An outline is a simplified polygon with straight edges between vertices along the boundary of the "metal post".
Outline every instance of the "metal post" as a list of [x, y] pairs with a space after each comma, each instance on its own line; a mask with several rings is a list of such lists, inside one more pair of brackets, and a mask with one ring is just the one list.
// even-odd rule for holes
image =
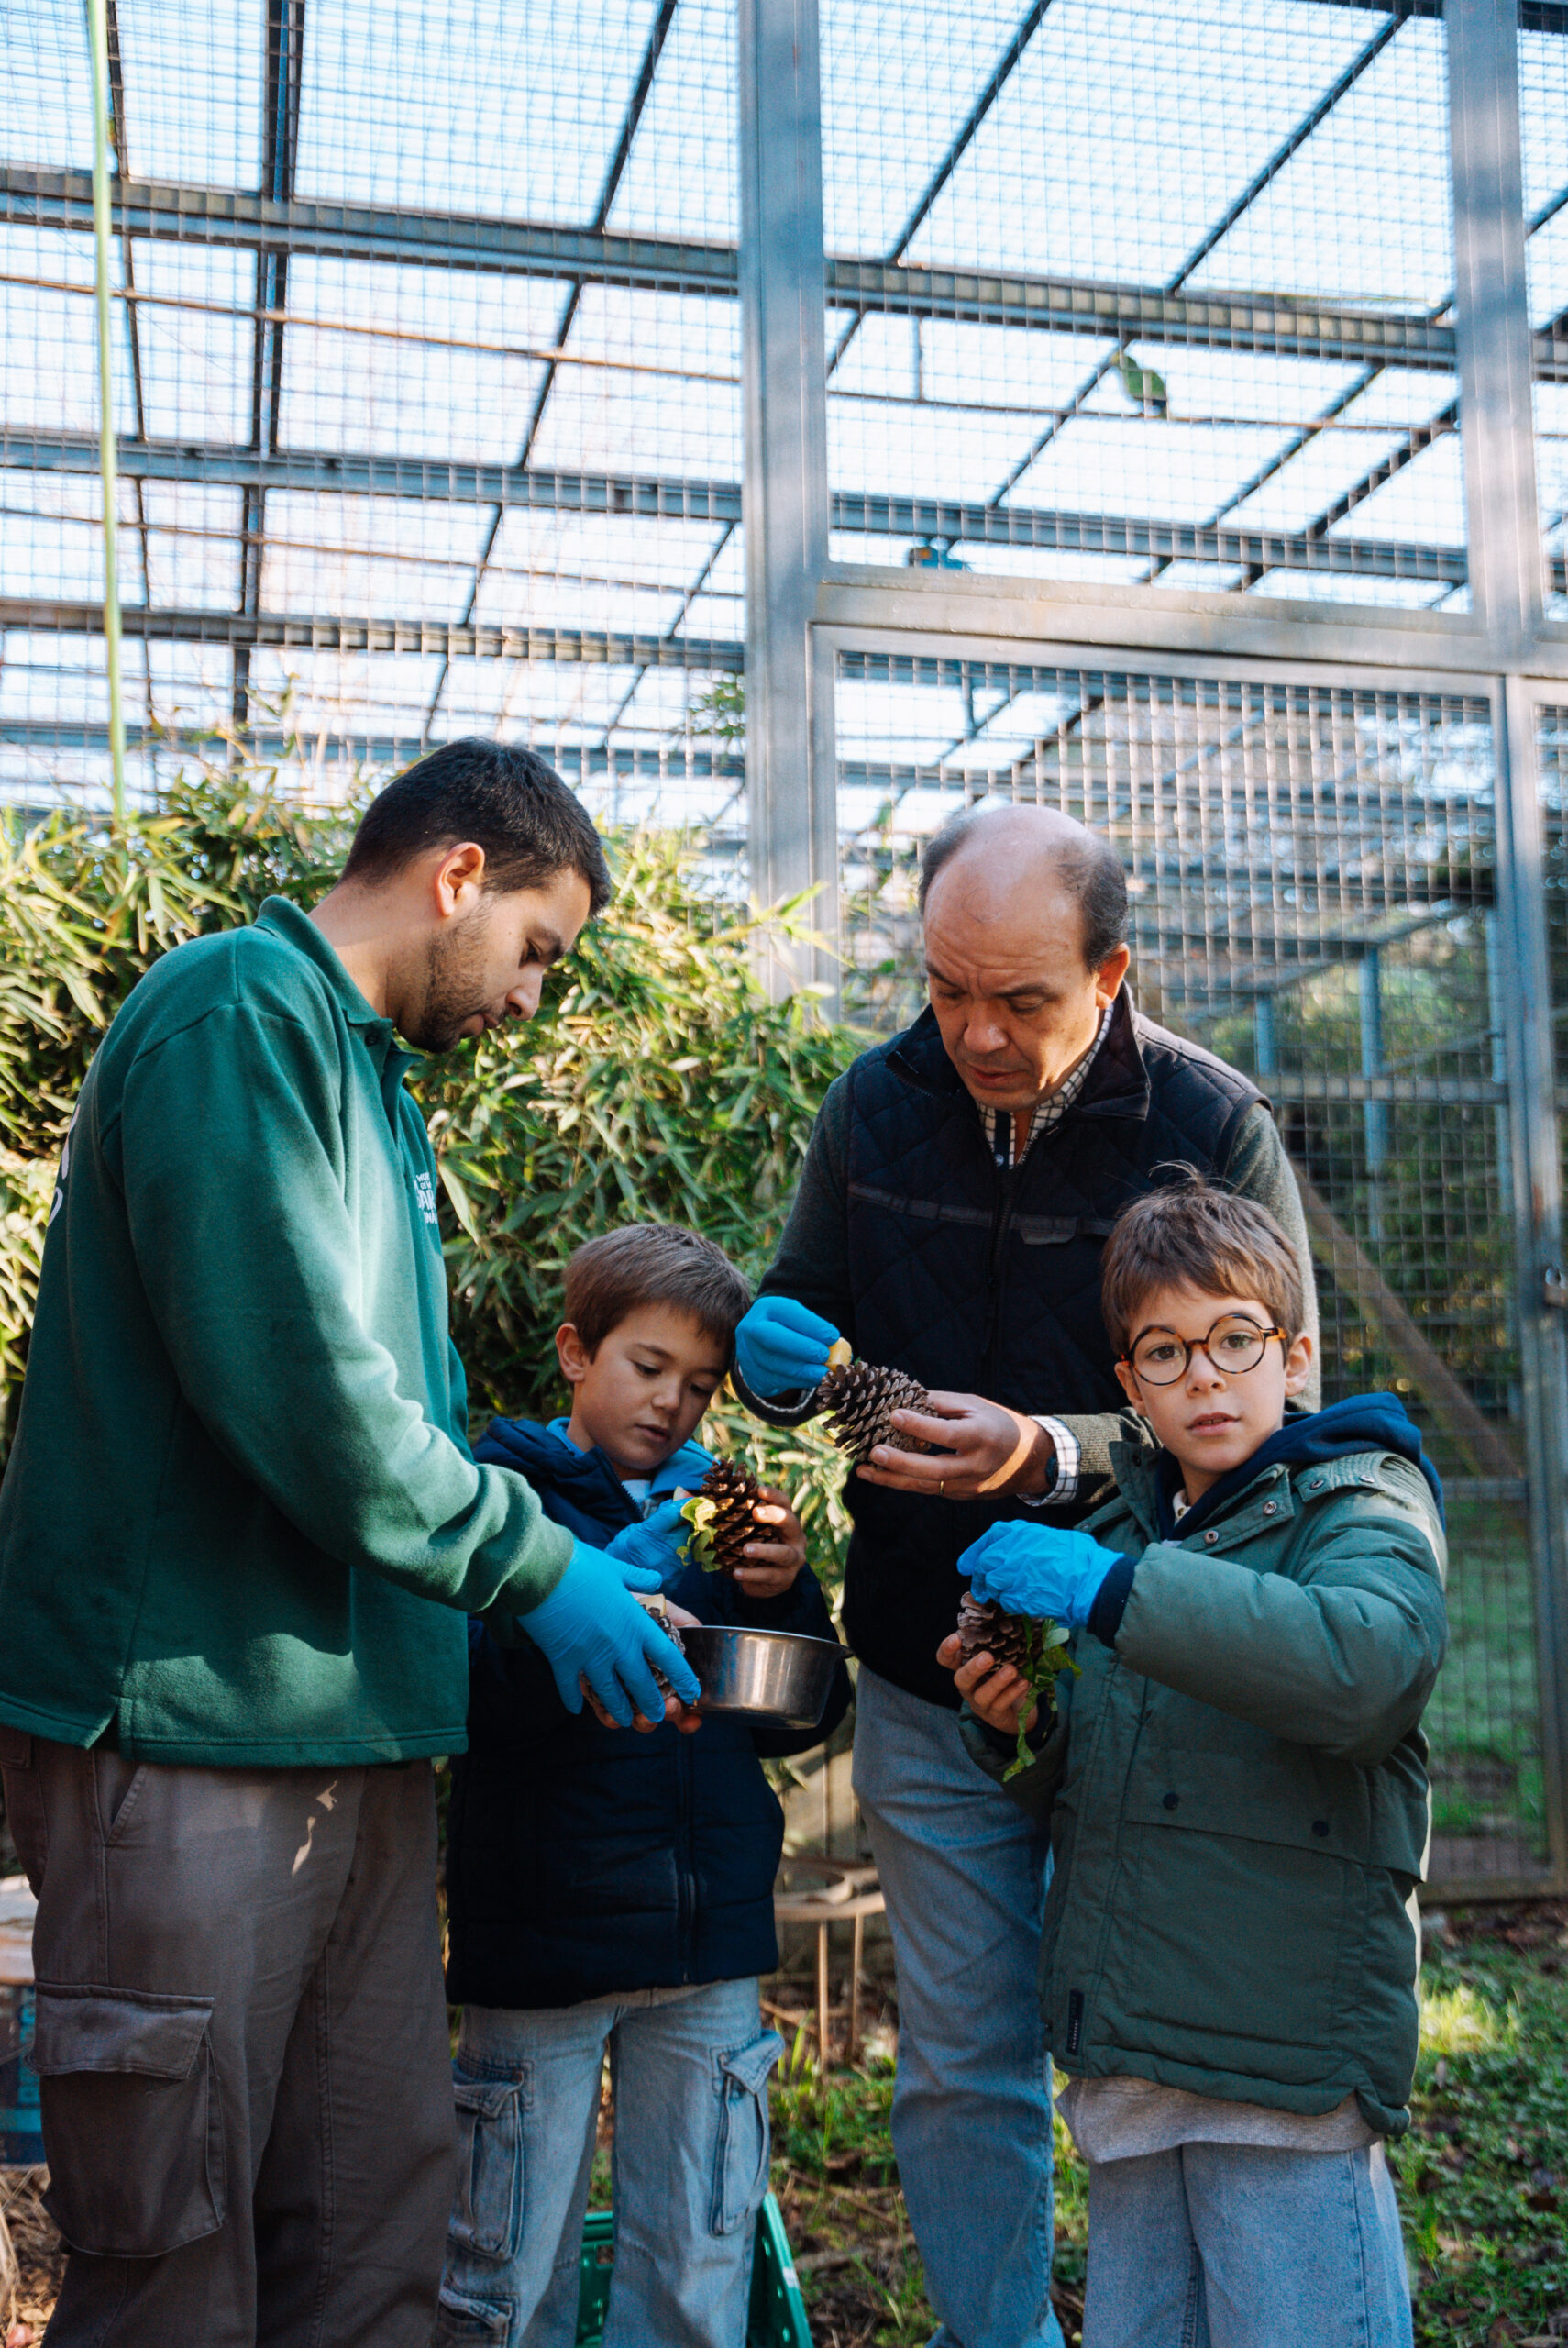
[[1499, 933], [1506, 967], [1504, 1036], [1510, 1102], [1516, 1283], [1536, 1603], [1545, 1802], [1551, 1858], [1557, 1882], [1568, 1881], [1568, 1330], [1561, 1305], [1549, 1301], [1547, 1276], [1562, 1263], [1562, 1190], [1554, 1072], [1554, 1041], [1544, 902], [1544, 858], [1533, 690], [1516, 677], [1497, 690]]
[[1256, 1072], [1261, 1077], [1276, 1073], [1278, 1069], [1275, 999], [1271, 992], [1263, 992], [1254, 997], [1254, 1051]]
[[104, 626], [109, 703], [109, 735], [114, 815], [116, 828], [125, 824], [125, 732], [121, 667], [121, 635], [117, 552], [117, 493], [113, 397], [112, 287], [110, 275], [111, 226], [109, 186], [109, 83], [106, 0], [87, 0], [94, 89], [94, 161], [93, 183], [100, 404], [99, 462], [102, 486], [105, 576]]
[[[1507, 1037], [1512, 953], [1506, 954], [1497, 911], [1492, 906], [1483, 914], [1489, 1031], [1489, 1070], [1492, 1081], [1506, 1091], [1508, 1081]], [[1494, 1111], [1496, 1179], [1500, 1206], [1506, 1213], [1509, 1208], [1513, 1156], [1509, 1111], [1505, 1099]], [[1509, 1324], [1514, 1344], [1518, 1345], [1518, 1298], [1511, 1300]]]
[[[1358, 969], [1362, 1073], [1369, 1079], [1383, 1073], [1383, 1015], [1380, 954], [1375, 947], [1364, 954]], [[1387, 1156], [1387, 1103], [1369, 1097], [1364, 1103], [1364, 1135], [1370, 1190], [1368, 1236], [1375, 1244], [1382, 1240], [1382, 1177]]]
[[[746, 760], [751, 887], [762, 905], [815, 888], [812, 925], [835, 942], [837, 843], [832, 749], [831, 667], [812, 658], [811, 623], [828, 547], [820, 72], [816, 0], [741, 0], [739, 20], [741, 228], [739, 279], [742, 313], [745, 425], [744, 518], [746, 571]], [[772, 951], [768, 981], [780, 990], [812, 976], [811, 958]]]
[[1537, 492], [1518, 81], [1517, 12], [1514, 0], [1445, 0], [1455, 249], [1455, 311], [1473, 610], [1502, 660], [1512, 663], [1534, 640], [1542, 617], [1542, 559]]

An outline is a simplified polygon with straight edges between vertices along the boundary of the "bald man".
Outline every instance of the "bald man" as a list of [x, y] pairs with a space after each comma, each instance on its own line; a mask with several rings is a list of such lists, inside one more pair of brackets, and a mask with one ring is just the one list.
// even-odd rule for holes
[[885, 1890], [899, 1972], [900, 2036], [893, 2142], [939, 2327], [932, 2348], [1057, 2348], [1061, 2336], [1048, 2297], [1052, 2241], [1050, 2066], [1034, 1989], [1048, 1850], [1037, 1831], [963, 1751], [953, 1678], [935, 1660], [959, 1603], [955, 1559], [992, 1522], [1034, 1511], [1055, 1524], [1084, 1515], [1126, 1423], [1099, 1303], [1099, 1251], [1117, 1211], [1181, 1160], [1265, 1204], [1296, 1241], [1311, 1304], [1311, 1272], [1299, 1197], [1267, 1104], [1248, 1078], [1138, 1014], [1128, 994], [1127, 892], [1120, 860], [1103, 838], [1053, 810], [976, 810], [951, 821], [928, 845], [920, 882], [929, 1007], [908, 1031], [858, 1058], [825, 1098], [779, 1253], [737, 1338], [738, 1381], [748, 1402], [775, 1424], [800, 1423], [840, 1332], [862, 1359], [906, 1371], [931, 1390], [931, 1415], [898, 1414], [903, 1431], [943, 1447], [938, 1456], [879, 1448], [849, 1482], [852, 1538], [843, 1619], [859, 1658], [854, 1778]]

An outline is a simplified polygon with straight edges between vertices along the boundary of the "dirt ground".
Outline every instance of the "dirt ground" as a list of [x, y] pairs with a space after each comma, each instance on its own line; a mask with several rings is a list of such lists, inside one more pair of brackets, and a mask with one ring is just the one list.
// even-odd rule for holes
[[[1413, 2127], [1393, 2155], [1409, 2258], [1419, 2348], [1547, 2348], [1568, 2339], [1568, 1903], [1537, 1903], [1428, 1918], [1422, 2049], [1412, 2103]], [[816, 2348], [922, 2348], [934, 2327], [888, 2133], [899, 2034], [896, 1990], [882, 1967], [861, 1982], [861, 2043], [846, 2064], [847, 1984], [834, 1961], [829, 2068], [817, 2062], [814, 1982], [806, 1958], [764, 1985], [766, 2010], [787, 2044], [772, 2085], [773, 2182], [795, 2254]], [[42, 2171], [0, 2170], [0, 2211], [9, 2238], [0, 2235], [0, 2348], [38, 2348], [63, 2267], [58, 2240], [41, 2209]], [[1057, 2140], [1055, 2301], [1069, 2348], [1080, 2339], [1087, 2244], [1087, 2176], [1061, 2129]], [[605, 2102], [591, 2202], [606, 2205], [613, 2113]]]

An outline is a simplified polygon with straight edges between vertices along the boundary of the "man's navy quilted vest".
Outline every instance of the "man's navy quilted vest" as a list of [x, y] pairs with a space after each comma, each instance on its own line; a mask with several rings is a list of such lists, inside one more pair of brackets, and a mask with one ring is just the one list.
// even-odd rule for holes
[[[1081, 1095], [1012, 1170], [997, 1168], [978, 1111], [953, 1069], [930, 1009], [904, 1034], [862, 1058], [853, 1068], [847, 1206], [856, 1354], [915, 1376], [929, 1388], [979, 1393], [1029, 1413], [1095, 1413], [1124, 1408], [1099, 1304], [1100, 1250], [1118, 1210], [1131, 1198], [1157, 1185], [1156, 1168], [1178, 1160], [1212, 1174], [1227, 1166], [1242, 1119], [1262, 1096], [1248, 1080], [1211, 1055], [1136, 1015], [1124, 989]], [[956, 1556], [994, 1521], [1031, 1513], [1015, 1501], [943, 1502], [880, 1489], [850, 1477], [845, 1494], [855, 1519], [843, 1618], [857, 1655], [874, 1670], [911, 1693], [955, 1708], [953, 1679], [934, 1663], [935, 1648], [955, 1623], [961, 1584], [954, 1570]], [[1088, 1494], [1068, 1511], [1042, 1512], [1042, 1521], [1069, 1523], [1088, 1511]]]

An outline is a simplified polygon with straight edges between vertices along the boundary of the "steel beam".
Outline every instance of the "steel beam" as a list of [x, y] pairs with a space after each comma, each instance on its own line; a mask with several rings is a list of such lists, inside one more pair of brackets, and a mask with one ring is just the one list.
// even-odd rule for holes
[[[1568, 0], [1518, 0], [1518, 20], [1520, 30], [1568, 36]], [[1416, 17], [1441, 19], [1444, 13], [1443, 0], [1316, 0], [1316, 5], [1332, 5], [1392, 15], [1398, 18]]]
[[1496, 692], [1498, 928], [1504, 963], [1502, 1037], [1512, 1140], [1511, 1193], [1516, 1298], [1528, 1468], [1546, 1814], [1552, 1869], [1558, 1883], [1568, 1881], [1568, 1326], [1547, 1285], [1550, 1275], [1561, 1281], [1563, 1247], [1561, 1147], [1551, 957], [1546, 928], [1547, 872], [1535, 694], [1522, 679], [1507, 679]]
[[[740, 759], [690, 749], [680, 741], [663, 750], [633, 746], [557, 744], [536, 740], [529, 745], [559, 772], [587, 780], [604, 778], [667, 783], [715, 780], [738, 786], [745, 775]], [[259, 759], [282, 759], [293, 750], [312, 760], [365, 759], [392, 766], [420, 755], [422, 737], [417, 726], [403, 735], [375, 734], [348, 723], [324, 736], [318, 726], [303, 725], [289, 732], [271, 725], [248, 730], [243, 747]], [[108, 727], [86, 722], [0, 719], [0, 746], [47, 750], [107, 751]], [[217, 752], [219, 763], [227, 750], [227, 736], [197, 726], [148, 726], [127, 729], [127, 749], [176, 756]]]
[[[741, 519], [742, 494], [738, 483], [573, 473], [362, 454], [284, 449], [267, 455], [224, 445], [121, 440], [118, 470], [132, 478], [414, 498], [734, 525]], [[841, 492], [830, 499], [830, 525], [837, 531], [915, 539], [930, 538], [1175, 559], [1463, 583], [1468, 572], [1464, 552], [1452, 548], [1144, 521], [1133, 517]], [[0, 429], [0, 471], [90, 472], [96, 471], [96, 445], [84, 436]], [[1557, 585], [1568, 589], [1568, 561], [1559, 556], [1553, 567]]]
[[[287, 203], [293, 196], [303, 75], [305, 0], [267, 0], [263, 124], [263, 189], [270, 199]], [[250, 446], [262, 458], [276, 451], [281, 416], [283, 342], [289, 252], [284, 249], [263, 247], [257, 249], [255, 291], [257, 316], [253, 330]], [[260, 610], [265, 527], [265, 486], [259, 478], [246, 483], [242, 504], [238, 549], [239, 609], [248, 615]], [[232, 706], [235, 727], [242, 730], [249, 721], [248, 655], [237, 647], [233, 663]]]
[[[673, 17], [677, 0], [661, 0], [591, 224], [593, 233], [604, 231], [626, 166]], [[547, 364], [520, 445], [517, 470], [526, 469], [557, 381], [558, 362], [553, 357]], [[463, 614], [465, 621], [472, 617], [502, 523], [502, 510], [498, 504], [475, 562], [473, 579]], [[564, 349], [578, 314], [583, 284], [579, 279], [569, 285], [558, 324], [555, 340], [557, 350]], [[423, 729], [426, 738], [436, 721], [436, 714], [446, 685], [445, 669], [434, 687]]]
[[[468, 216], [293, 199], [283, 203], [247, 192], [128, 180], [115, 189], [116, 225], [125, 235], [513, 274], [520, 273], [734, 296], [739, 288], [735, 249]], [[1264, 294], [1198, 295], [997, 271], [916, 268], [901, 262], [843, 257], [825, 260], [827, 296], [837, 305], [906, 315], [953, 317], [1076, 333], [1452, 370], [1455, 363], [1454, 330], [1423, 316], [1383, 314]], [[0, 164], [0, 221], [86, 231], [91, 222], [91, 174]], [[1568, 358], [1538, 337], [1538, 365], [1542, 372], [1568, 376]]]
[[1236, 224], [1375, 61], [1400, 28], [1404, 12], [1393, 13], [1262, 165], [1252, 179], [1211, 225], [1180, 267], [1167, 282], [1166, 291], [1176, 293]]
[[1051, 0], [1032, 0], [1003, 53], [918, 198], [892, 247], [890, 258], [897, 260], [904, 253], [966, 152], [1016, 68], [1051, 4]]
[[[820, 74], [816, 0], [740, 0], [739, 36], [742, 347], [745, 458], [743, 506], [746, 575], [746, 759], [750, 881], [753, 897], [765, 906], [814, 889], [812, 925], [832, 946], [835, 943], [838, 853], [830, 660], [812, 659], [811, 626], [817, 581], [826, 568], [828, 516]], [[816, 977], [834, 986], [837, 965], [769, 945], [768, 984], [781, 989]]]
[[1542, 551], [1538, 498], [1514, 0], [1447, 0], [1446, 9], [1456, 276], [1455, 307], [1473, 612], [1506, 657], [1527, 648], [1540, 631], [1542, 615]]
[[[354, 453], [282, 449], [266, 453], [222, 444], [120, 440], [120, 471], [147, 479], [435, 500], [734, 524], [742, 517], [739, 484], [543, 471], [502, 464], [480, 464]], [[85, 472], [97, 470], [96, 443], [85, 436], [7, 429], [0, 424], [0, 471]]]
[[[592, 664], [663, 666], [717, 673], [736, 673], [744, 663], [745, 647], [735, 640], [491, 624], [225, 612], [221, 609], [155, 609], [129, 606], [122, 614], [125, 635], [147, 639], [338, 653], [432, 654], [452, 659], [517, 659]], [[0, 628], [94, 635], [103, 631], [101, 604], [0, 597]]]
[[[734, 295], [738, 288], [735, 249], [474, 216], [299, 199], [282, 202], [251, 192], [127, 179], [115, 191], [116, 226], [133, 236], [508, 274], [521, 273]], [[50, 171], [0, 164], [0, 220], [83, 231], [91, 227], [91, 173], [75, 171]]]

